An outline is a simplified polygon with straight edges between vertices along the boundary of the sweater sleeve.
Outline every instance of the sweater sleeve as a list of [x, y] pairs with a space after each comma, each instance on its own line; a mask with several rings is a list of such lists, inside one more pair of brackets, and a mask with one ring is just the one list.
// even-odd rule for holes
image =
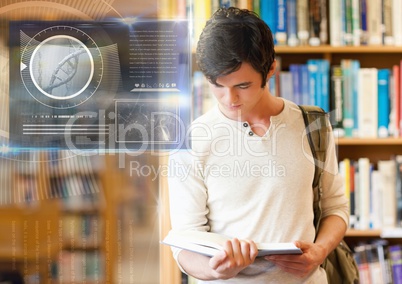
[[[207, 207], [207, 190], [204, 184], [203, 179], [202, 167], [198, 159], [188, 151], [181, 151], [173, 154], [169, 157], [169, 167], [168, 182], [169, 192], [170, 214], [172, 230], [192, 230], [209, 231], [209, 228], [207, 215], [209, 211]], [[172, 248], [174, 258], [176, 259], [181, 249]]]

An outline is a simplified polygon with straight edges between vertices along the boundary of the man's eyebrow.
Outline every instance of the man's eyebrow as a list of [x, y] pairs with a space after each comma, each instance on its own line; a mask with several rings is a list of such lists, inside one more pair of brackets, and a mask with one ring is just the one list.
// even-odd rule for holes
[[[242, 82], [234, 85], [233, 87], [244, 86], [248, 86], [252, 84], [253, 83], [248, 81], [246, 82]], [[214, 86], [222, 87], [222, 85], [221, 85], [217, 82], [212, 84], [216, 85]]]
[[252, 84], [252, 82], [244, 82], [234, 85], [234, 87], [241, 86], [247, 86]]

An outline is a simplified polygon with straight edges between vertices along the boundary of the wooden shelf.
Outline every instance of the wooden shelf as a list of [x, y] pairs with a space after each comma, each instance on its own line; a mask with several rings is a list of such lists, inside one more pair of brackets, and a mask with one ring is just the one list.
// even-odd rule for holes
[[67, 242], [63, 244], [63, 250], [80, 251], [91, 251], [100, 250], [102, 249], [102, 245], [99, 243], [94, 243], [92, 242], [85, 244], [81, 242], [75, 243], [69, 243]]
[[337, 145], [367, 145], [374, 146], [379, 145], [377, 146], [396, 145], [401, 145], [402, 147], [402, 138], [340, 138], [336, 138], [335, 141]]
[[276, 46], [275, 49], [276, 53], [286, 54], [295, 53], [314, 53], [318, 54], [329, 53], [383, 53], [381, 54], [388, 53], [402, 53], [402, 47], [398, 46], [342, 46], [336, 47], [328, 45], [321, 46], [315, 46], [317, 47], [309, 46], [299, 46], [295, 47], [283, 46]]

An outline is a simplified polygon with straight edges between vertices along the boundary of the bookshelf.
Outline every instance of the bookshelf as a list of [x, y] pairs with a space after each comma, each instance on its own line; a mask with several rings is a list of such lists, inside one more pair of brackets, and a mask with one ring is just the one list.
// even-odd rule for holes
[[[387, 68], [391, 69], [394, 64], [400, 64], [402, 57], [402, 46], [344, 46], [336, 47], [326, 45], [317, 47], [305, 46], [294, 47], [282, 46], [276, 47], [276, 53], [281, 59], [282, 69], [287, 70], [290, 64], [295, 63], [305, 64], [306, 58], [320, 58], [328, 60], [331, 66], [335, 65], [339, 65], [342, 59], [355, 59], [360, 61], [361, 68]], [[338, 160], [340, 161], [346, 158], [353, 160], [357, 160], [363, 157], [369, 158], [371, 163], [375, 165], [381, 160], [388, 160], [397, 155], [402, 154], [402, 137], [373, 138], [359, 138], [349, 137], [347, 138], [336, 138], [337, 149], [338, 153]], [[361, 231], [355, 230], [349, 230], [346, 236], [346, 240], [352, 244], [356, 244], [359, 242], [382, 237], [381, 231], [375, 230], [365, 230]], [[402, 238], [402, 234], [398, 237], [394, 238], [391, 243], [400, 242]]]
[[[313, 47], [311, 46], [299, 46], [295, 47], [283, 46], [278, 46], [275, 48], [276, 54], [282, 59], [282, 69], [288, 69], [290, 63], [305, 63], [306, 58], [320, 58], [328, 60], [331, 65], [340, 64], [340, 61], [347, 58], [356, 59], [360, 61], [362, 67], [391, 68], [393, 64], [397, 64], [402, 58], [401, 56], [402, 52], [402, 46], [348, 46], [336, 47], [327, 45]], [[300, 58], [300, 55], [304, 55], [309, 57]], [[373, 62], [373, 58], [381, 59]]]
[[0, 194], [0, 226], [3, 231], [0, 238], [0, 271], [7, 271], [19, 272], [24, 279], [26, 283], [38, 283], [39, 279], [45, 283], [51, 283], [55, 277], [55, 270], [59, 248], [58, 222], [60, 217], [59, 201], [48, 198], [49, 185], [45, 171], [45, 165], [40, 162], [44, 157], [42, 153], [16, 155], [12, 158], [2, 155], [0, 162], [4, 175], [0, 179], [7, 186], [2, 188]]

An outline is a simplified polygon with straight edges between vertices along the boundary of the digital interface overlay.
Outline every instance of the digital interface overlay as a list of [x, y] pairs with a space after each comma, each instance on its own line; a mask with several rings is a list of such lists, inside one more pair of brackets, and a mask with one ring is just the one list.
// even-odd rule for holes
[[16, 21], [10, 23], [10, 147], [22, 149], [58, 149], [103, 150], [107, 151], [176, 149], [186, 147], [186, 131], [191, 120], [190, 59], [189, 29], [187, 21], [165, 21], [149, 20], [129, 23], [105, 21], [101, 22], [71, 21], [67, 22], [35, 21]]

